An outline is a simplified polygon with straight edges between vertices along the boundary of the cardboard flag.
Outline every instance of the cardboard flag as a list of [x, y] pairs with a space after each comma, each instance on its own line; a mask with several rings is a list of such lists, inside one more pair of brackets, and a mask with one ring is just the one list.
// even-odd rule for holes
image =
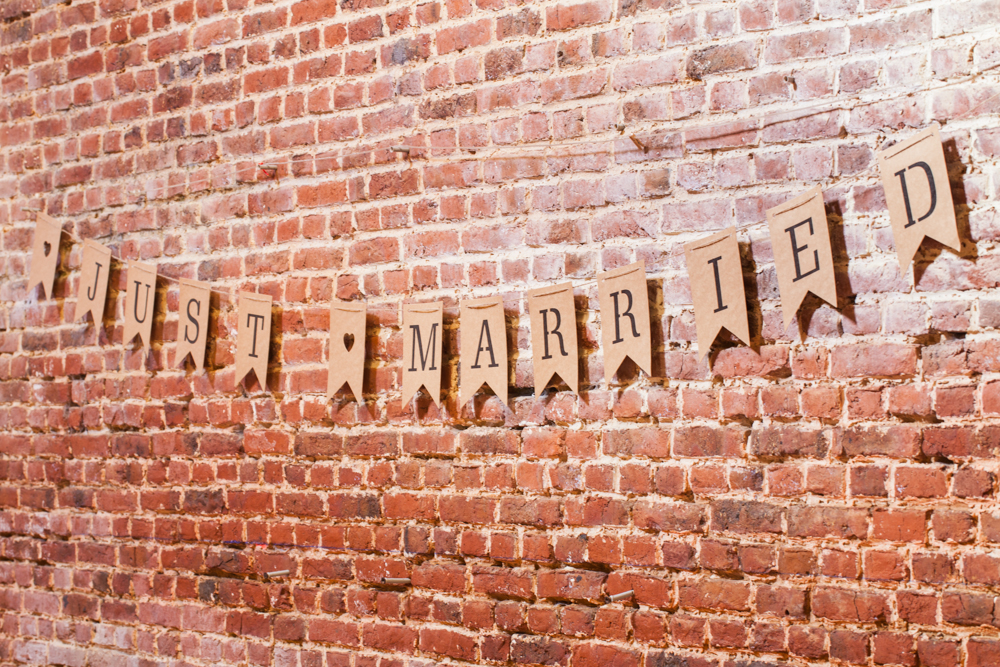
[[76, 313], [77, 319], [89, 312], [95, 324], [102, 325], [107, 294], [111, 263], [111, 249], [89, 239], [84, 242], [83, 246], [80, 283], [78, 289]]
[[652, 346], [648, 297], [644, 261], [639, 262], [597, 275], [601, 321], [605, 381], [610, 382], [627, 356], [642, 370], [651, 376], [652, 362]]
[[363, 397], [363, 383], [365, 360], [366, 304], [361, 302], [334, 301], [331, 306], [330, 317], [330, 338], [328, 383], [327, 396], [332, 398], [346, 383], [357, 401], [361, 401]]
[[460, 360], [461, 372], [459, 394], [459, 406], [464, 405], [480, 388], [483, 384], [487, 384], [505, 405], [508, 398], [508, 366], [506, 328], [502, 296], [462, 301], [460, 311]]
[[831, 242], [821, 188], [817, 186], [801, 196], [766, 211], [780, 292], [785, 330], [789, 326], [807, 293], [811, 292], [831, 305], [837, 308], [837, 296]]
[[443, 360], [443, 302], [407, 304], [403, 306], [403, 333], [404, 339], [402, 393], [403, 405], [407, 404], [421, 386], [425, 388], [436, 404], [440, 404], [440, 394]]
[[578, 341], [572, 283], [558, 285], [528, 291], [528, 302], [532, 342], [534, 385], [536, 394], [541, 394], [556, 375], [571, 388], [574, 393], [578, 393], [579, 379]]
[[128, 261], [124, 331], [123, 345], [128, 345], [136, 335], [140, 335], [140, 341], [144, 350], [148, 350], [151, 343], [151, 334], [154, 315], [154, 307], [156, 291], [156, 265], [135, 261]]
[[260, 386], [265, 388], [269, 353], [272, 301], [272, 296], [240, 291], [237, 326], [237, 348], [235, 358], [235, 381], [239, 384], [252, 369]]
[[749, 328], [741, 262], [735, 227], [731, 227], [721, 232], [689, 243], [684, 246], [695, 312], [696, 332], [700, 354], [698, 358], [704, 358], [721, 329], [725, 328], [749, 346]]
[[931, 238], [957, 251], [961, 246], [943, 149], [940, 137], [939, 124], [935, 124], [907, 140], [880, 152], [878, 156], [879, 168], [888, 207], [901, 273], [905, 273], [924, 237]]
[[210, 286], [206, 283], [189, 279], [180, 279], [179, 308], [178, 343], [177, 352], [178, 366], [183, 366], [185, 359], [189, 354], [199, 372], [203, 370], [208, 333], [208, 323], [210, 307]]
[[59, 253], [59, 247], [62, 233], [61, 224], [43, 212], [39, 212], [36, 216], [36, 224], [33, 242], [31, 266], [27, 288], [28, 291], [40, 283], [43, 289], [43, 294], [46, 299], [51, 298]]

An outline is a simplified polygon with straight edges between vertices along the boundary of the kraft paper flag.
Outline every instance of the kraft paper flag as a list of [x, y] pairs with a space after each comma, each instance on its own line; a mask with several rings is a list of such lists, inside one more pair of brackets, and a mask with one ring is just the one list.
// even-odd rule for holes
[[140, 341], [144, 350], [148, 350], [151, 343], [151, 334], [154, 315], [154, 306], [156, 290], [156, 266], [136, 261], [129, 261], [128, 265], [126, 293], [124, 332], [123, 344], [128, 345], [136, 335], [140, 335]]
[[361, 401], [363, 397], [363, 383], [365, 359], [366, 303], [334, 301], [331, 306], [330, 317], [330, 333], [329, 364], [327, 397], [333, 397], [346, 383], [357, 401]]
[[440, 403], [440, 393], [443, 361], [442, 357], [443, 343], [443, 302], [408, 304], [403, 306], [403, 327], [404, 345], [402, 391], [403, 405], [407, 404], [422, 385], [437, 405]]
[[76, 315], [77, 319], [89, 312], [95, 324], [102, 325], [107, 294], [111, 262], [111, 250], [95, 241], [87, 239], [83, 245], [80, 285], [78, 289]]
[[180, 279], [179, 308], [178, 343], [177, 352], [178, 366], [183, 366], [186, 357], [190, 355], [198, 371], [203, 371], [208, 334], [208, 322], [210, 306], [210, 286], [206, 283], [189, 279]]
[[938, 123], [935, 124], [906, 141], [878, 153], [879, 168], [888, 207], [901, 272], [905, 273], [924, 238], [928, 237], [958, 251], [961, 246]]
[[579, 380], [578, 341], [572, 283], [558, 285], [528, 291], [528, 302], [532, 340], [534, 384], [536, 394], [541, 394], [556, 375], [571, 388], [574, 393], [578, 393]]
[[749, 328], [741, 262], [735, 227], [731, 227], [721, 232], [686, 244], [684, 248], [695, 312], [696, 329], [700, 358], [704, 358], [721, 329], [725, 328], [749, 346]]
[[235, 358], [235, 380], [238, 384], [252, 370], [262, 388], [266, 386], [266, 377], [269, 353], [272, 301], [272, 296], [246, 292], [241, 292], [239, 296], [237, 347]]
[[837, 308], [837, 296], [831, 242], [821, 188], [817, 186], [801, 196], [766, 211], [780, 292], [785, 330], [789, 326], [807, 293], [811, 292], [831, 305]]
[[652, 362], [652, 346], [648, 297], [644, 262], [639, 262], [597, 275], [601, 321], [605, 381], [610, 382], [627, 356], [642, 370], [651, 376]]
[[58, 259], [62, 229], [61, 224], [43, 212], [39, 212], [36, 217], [36, 224], [33, 242], [31, 266], [27, 288], [28, 292], [37, 285], [42, 284], [43, 294], [46, 299], [51, 298]]
[[461, 371], [459, 395], [459, 407], [465, 404], [484, 384], [488, 385], [505, 405], [508, 398], [508, 372], [506, 326], [502, 296], [462, 301], [460, 312], [460, 363]]

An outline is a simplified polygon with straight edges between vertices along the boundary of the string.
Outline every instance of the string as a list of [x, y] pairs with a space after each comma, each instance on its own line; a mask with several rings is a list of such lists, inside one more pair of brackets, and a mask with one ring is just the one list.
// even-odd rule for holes
[[[889, 102], [922, 93], [930, 93], [974, 80], [993, 70], [1000, 68], [999, 62], [976, 73], [955, 79], [935, 87], [926, 87], [897, 96], [867, 101], [860, 101], [850, 106], [832, 106], [829, 100], [805, 108], [806, 113], [793, 117], [765, 121], [758, 127], [751, 127], [748, 120], [744, 120], [745, 128], [730, 134], [738, 134], [761, 129], [778, 124], [798, 120], [812, 116], [839, 110], [848, 111], [861, 107]], [[521, 159], [541, 156], [520, 154], [504, 156], [497, 158], [497, 154], [503, 147], [496, 147], [488, 157], [478, 157], [474, 155], [479, 149], [462, 149], [473, 153], [473, 158], [461, 158], [465, 160]], [[595, 142], [573, 141], [551, 142], [536, 148], [546, 151], [563, 146], [591, 145]], [[1000, 93], [996, 93], [977, 104], [964, 113], [951, 120], [962, 120], [995, 99], [1000, 98]], [[853, 183], [869, 177], [873, 166], [863, 172], [847, 179], [837, 180], [837, 185]], [[765, 226], [766, 220], [742, 225], [733, 225], [737, 233]], [[370, 155], [381, 149], [375, 148], [351, 154], [340, 154], [339, 159], [353, 156]], [[311, 157], [299, 160], [283, 160], [279, 164], [289, 164], [311, 162], [324, 158]], [[597, 278], [573, 282], [573, 288], [598, 283]], [[430, 162], [436, 161], [455, 162], [454, 157], [437, 158], [428, 156], [420, 159]], [[157, 277], [174, 284], [180, 284], [181, 279], [157, 273]], [[406, 146], [409, 159], [413, 150], [442, 150], [431, 147]], [[229, 292], [210, 287], [211, 291], [231, 301], [232, 297]], [[66, 229], [61, 230], [77, 243], [84, 243], [83, 239]], [[129, 261], [111, 252], [111, 258], [127, 266]], [[668, 253], [665, 257], [674, 257], [683, 253], [683, 247]], [[557, 157], [569, 157], [596, 153], [597, 151], [571, 154]], [[209, 180], [188, 182], [187, 189], [198, 183], [208, 183]], [[255, 154], [253, 154], [254, 166], [258, 168], [266, 163], [257, 163]], [[719, 122], [702, 125], [708, 128], [719, 125]], [[689, 132], [691, 130], [671, 130], [671, 133]], [[713, 135], [714, 139], [728, 135]], [[605, 142], [618, 141], [619, 139], [603, 140]], [[802, 110], [794, 110], [786, 113], [797, 113]], [[812, 111], [822, 107], [823, 111]], [[536, 147], [522, 147], [531, 150]], [[337, 274], [337, 280], [344, 274]], [[649, 133], [641, 135], [649, 138]], [[724, 122], [742, 122], [738, 120]], [[658, 132], [653, 136], [661, 136]]]
[[729, 238], [730, 234], [725, 235], [712, 241], [699, 245], [691, 247], [691, 251], [700, 250], [717, 244]]

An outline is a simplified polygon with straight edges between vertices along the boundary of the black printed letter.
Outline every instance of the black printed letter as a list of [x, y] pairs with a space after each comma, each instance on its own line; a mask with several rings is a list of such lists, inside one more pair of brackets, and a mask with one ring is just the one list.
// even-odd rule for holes
[[99, 275], [102, 264], [96, 262], [97, 270], [95, 273], [95, 281], [93, 286], [87, 288], [87, 296], [88, 300], [93, 301], [96, 297], [96, 290], [99, 280]]
[[790, 234], [792, 246], [796, 276], [793, 280], [793, 282], [797, 281], [819, 271], [818, 258], [818, 251], [814, 250], [814, 259], [815, 267], [803, 274], [801, 270], [799, 254], [807, 249], [807, 245], [797, 246], [795, 230], [800, 226], [808, 224], [810, 236], [814, 233], [812, 219], [811, 217], [806, 220], [795, 224], [785, 229], [786, 232]]
[[[542, 359], [550, 359], [552, 356], [549, 351], [549, 336], [554, 335], [558, 337], [561, 356], [569, 356], [565, 349], [563, 336], [559, 330], [561, 323], [561, 316], [558, 309], [544, 309], [540, 311], [543, 318], [543, 329], [544, 351]], [[547, 316], [550, 311], [555, 315], [555, 325], [550, 332], [548, 325], [548, 320]]]
[[727, 309], [729, 307], [723, 304], [721, 287], [720, 274], [718, 266], [718, 262], [723, 258], [719, 256], [708, 261], [713, 265], [718, 307], [713, 312], [720, 312]]
[[[481, 368], [479, 361], [480, 355], [484, 350], [489, 352], [490, 360], [489, 368], [494, 368], [499, 365], [495, 359], [488, 322], [485, 318], [482, 324], [478, 346], [477, 354], [474, 363], [470, 368], [475, 369]], [[483, 340], [484, 336], [486, 340], [486, 347], [483, 346]]]
[[[418, 347], [421, 364], [421, 370], [427, 370], [427, 354], [425, 356], [419, 325], [410, 325], [413, 336], [413, 343], [411, 357], [411, 364], [410, 371], [416, 371], [417, 369], [415, 365], [418, 352]], [[438, 323], [434, 322], [431, 326], [427, 352], [430, 356], [431, 365], [429, 370], [436, 370], [435, 360], [436, 354], [435, 350], [436, 334]]]
[[[200, 314], [200, 302], [195, 299], [189, 299], [186, 310], [189, 321], [195, 326], [195, 334], [193, 339], [188, 336], [188, 327], [186, 324], [185, 326], [184, 340], [188, 343], [194, 344], [198, 339], [200, 331], [200, 325], [194, 317]], [[193, 316], [191, 312], [191, 304], [197, 305], [197, 310]]]
[[910, 170], [920, 167], [925, 173], [929, 183], [930, 205], [928, 211], [918, 219], [914, 220], [911, 207], [905, 176], [905, 170], [900, 170], [894, 174], [900, 179], [903, 196], [908, 222], [904, 227], [907, 228], [927, 218], [932, 214], [936, 207], [936, 189], [931, 168], [925, 161], [920, 161], [906, 168]]
[[[618, 343], [624, 340], [621, 336], [620, 331], [620, 321], [621, 317], [626, 317], [630, 318], [633, 337], [639, 337], [640, 335], [637, 329], [635, 317], [630, 313], [633, 303], [633, 299], [630, 290], [622, 290], [619, 292], [615, 292], [610, 295], [614, 302], [615, 318], [615, 328], [616, 336], [612, 343]], [[626, 296], [628, 303], [624, 313], [620, 313], [618, 296], [620, 293]]]
[[259, 357], [256, 353], [257, 331], [257, 319], [259, 322], [261, 331], [263, 331], [265, 316], [257, 314], [248, 314], [247, 327], [251, 326], [250, 321], [251, 319], [256, 320], [252, 326], [253, 328], [253, 337], [252, 350], [249, 356], [255, 358]]
[[137, 323], [143, 323], [148, 313], [148, 301], [149, 291], [152, 285], [146, 284], [146, 298], [142, 299], [144, 306], [144, 313], [141, 319], [138, 315], [138, 306], [139, 300], [138, 289], [140, 285], [140, 281], [136, 280], [135, 283], [135, 290], [136, 294], [134, 304], [134, 314]]

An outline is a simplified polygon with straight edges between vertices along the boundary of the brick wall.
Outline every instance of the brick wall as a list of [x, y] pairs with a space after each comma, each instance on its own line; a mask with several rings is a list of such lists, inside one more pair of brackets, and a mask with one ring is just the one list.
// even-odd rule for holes
[[[723, 667], [821, 664], [985, 667], [999, 663], [1000, 510], [995, 496], [1000, 442], [1000, 249], [1000, 85], [995, 72], [967, 79], [1000, 63], [998, 0], [752, 0], [432, 1], [344, 0], [5, 0], [0, 8], [0, 234], [0, 662], [69, 665], [297, 665], [301, 667], [425, 667], [437, 662], [605, 667]], [[724, 341], [700, 362], [680, 245], [710, 230], [761, 221], [765, 209], [818, 183], [826, 190], [842, 297], [839, 311], [813, 301], [784, 333], [768, 239], [761, 227], [740, 234], [755, 349]], [[122, 349], [123, 272], [116, 272], [104, 326], [73, 322], [81, 246], [65, 241], [54, 300], [24, 290], [33, 225], [27, 203], [39, 202], [73, 234], [110, 244], [123, 258], [155, 261], [162, 276], [201, 278], [217, 287], [208, 373], [176, 368], [177, 285], [162, 279], [150, 358]], [[582, 395], [560, 389], [533, 395], [525, 290], [587, 277], [638, 259], [646, 260], [653, 307], [654, 377], [625, 368], [611, 387], [603, 382], [595, 285], [578, 287]], [[941, 122], [963, 242], [962, 256], [930, 249], [901, 277], [873, 158], [877, 148], [935, 120]], [[512, 352], [510, 411], [486, 395], [457, 408], [457, 299], [503, 293]], [[400, 404], [401, 303], [444, 299], [448, 369], [442, 410], [422, 395], [415, 410]], [[328, 303], [335, 297], [369, 301], [368, 367], [365, 402], [325, 398]], [[237, 386], [232, 371], [233, 293], [250, 287], [276, 301], [268, 385]], [[859, 100], [876, 103], [797, 118], [789, 110]], [[383, 585], [384, 576], [411, 577], [411, 587]], [[635, 598], [606, 604], [606, 595], [630, 589]], [[388, 148], [412, 145], [411, 159]]]

